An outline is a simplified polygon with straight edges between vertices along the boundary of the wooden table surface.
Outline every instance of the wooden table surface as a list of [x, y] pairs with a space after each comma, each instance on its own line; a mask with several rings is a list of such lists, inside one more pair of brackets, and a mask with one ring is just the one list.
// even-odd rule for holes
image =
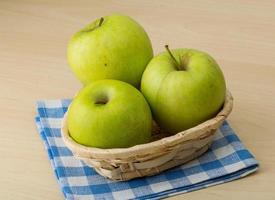
[[229, 1], [211, 0], [191, 1], [174, 0], [168, 1], [153, 0], [125, 1], [108, 1], [104, 0], [90, 1], [76, 1], [68, 0], [56, 1], [46, 0], [42, 1], [30, 0], [0, 0], [0, 153], [1, 157], [0, 172], [0, 200], [20, 199], [37, 200], [42, 199], [59, 200], [64, 198], [59, 188], [42, 142], [36, 129], [34, 121], [35, 111], [35, 104], [38, 99], [52, 99], [68, 97], [72, 97], [81, 86], [69, 69], [66, 59], [66, 46], [71, 35], [77, 30], [95, 18], [115, 12], [123, 13], [131, 16], [142, 24], [151, 38], [155, 53], [162, 51], [165, 44], [169, 44], [171, 48], [184, 47], [190, 47], [200, 49], [208, 52], [217, 60], [225, 74], [228, 88], [232, 91], [235, 99], [234, 110], [228, 120], [243, 142], [256, 157], [261, 165], [260, 169], [257, 173], [243, 179], [171, 198], [202, 199], [206, 200], [225, 199], [275, 199], [275, 68], [275, 1], [255, 0]]

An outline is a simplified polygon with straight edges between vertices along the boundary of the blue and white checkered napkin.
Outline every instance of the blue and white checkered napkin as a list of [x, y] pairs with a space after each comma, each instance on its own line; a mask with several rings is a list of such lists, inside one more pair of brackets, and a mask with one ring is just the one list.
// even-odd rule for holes
[[202, 156], [184, 165], [166, 171], [158, 175], [154, 176], [136, 179], [124, 182], [115, 182], [107, 179], [97, 174], [94, 170], [72, 156], [71, 152], [65, 145], [62, 140], [60, 132], [61, 122], [62, 118], [71, 100], [48, 100], [38, 102], [38, 115], [36, 118], [36, 123], [48, 153], [53, 168], [62, 191], [68, 200], [115, 199], [158, 199], [192, 191], [238, 179], [256, 171], [258, 168], [258, 163], [248, 150], [242, 144], [227, 122], [222, 125], [219, 130], [210, 149]]

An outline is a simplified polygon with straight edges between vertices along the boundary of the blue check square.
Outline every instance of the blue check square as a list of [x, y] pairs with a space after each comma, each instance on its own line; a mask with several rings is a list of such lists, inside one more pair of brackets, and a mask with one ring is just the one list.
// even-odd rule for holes
[[75, 158], [72, 153], [65, 145], [62, 140], [60, 131], [62, 119], [71, 101], [70, 99], [65, 99], [61, 100], [53, 100], [39, 101], [37, 105], [37, 110], [38, 114], [35, 119], [38, 130], [43, 141], [59, 185], [64, 195], [66, 200], [107, 199], [117, 199], [121, 200], [128, 199], [159, 199], [192, 191], [204, 188], [238, 179], [248, 175], [254, 172], [258, 169], [258, 163], [251, 153], [246, 149], [228, 123], [224, 122], [217, 132], [213, 142], [209, 150], [200, 157], [185, 164], [166, 171], [154, 176], [140, 178], [123, 182], [115, 182], [105, 178], [100, 175], [94, 170], [81, 161]]

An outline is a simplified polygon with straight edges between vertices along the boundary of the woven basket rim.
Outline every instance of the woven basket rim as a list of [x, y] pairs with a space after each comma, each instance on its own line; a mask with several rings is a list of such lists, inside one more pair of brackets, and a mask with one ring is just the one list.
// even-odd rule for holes
[[92, 157], [107, 158], [112, 158], [110, 157], [117, 158], [130, 157], [130, 155], [137, 155], [141, 152], [153, 152], [155, 148], [163, 148], [161, 147], [167, 148], [167, 146], [173, 146], [184, 137], [197, 131], [209, 126], [213, 126], [218, 123], [224, 121], [231, 112], [233, 107], [233, 98], [229, 90], [227, 90], [224, 105], [221, 111], [214, 117], [196, 126], [173, 135], [162, 138], [158, 140], [143, 144], [136, 145], [128, 148], [119, 148], [103, 149], [94, 147], [90, 147], [82, 145], [74, 141], [70, 136], [67, 127], [67, 113], [63, 116], [62, 123], [61, 134], [64, 141], [67, 146], [72, 150], [78, 152], [79, 155], [84, 154], [89, 154], [94, 156]]

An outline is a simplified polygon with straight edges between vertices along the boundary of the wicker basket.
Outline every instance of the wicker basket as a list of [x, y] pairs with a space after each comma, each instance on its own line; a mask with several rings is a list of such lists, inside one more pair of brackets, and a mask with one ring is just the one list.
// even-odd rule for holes
[[73, 152], [74, 156], [84, 161], [88, 165], [94, 168], [101, 175], [110, 179], [118, 181], [128, 180], [139, 177], [154, 175], [173, 167], [180, 165], [201, 155], [207, 150], [211, 143], [214, 135], [217, 129], [231, 112], [233, 104], [233, 99], [229, 91], [227, 91], [225, 102], [222, 110], [217, 115], [217, 116], [194, 127], [171, 136], [168, 136], [164, 133], [155, 125], [153, 132], [153, 141], [149, 143], [138, 145], [128, 148], [104, 149], [89, 147], [84, 146], [75, 142], [69, 135], [67, 127], [67, 117], [65, 114], [62, 124], [62, 138], [69, 149]]

